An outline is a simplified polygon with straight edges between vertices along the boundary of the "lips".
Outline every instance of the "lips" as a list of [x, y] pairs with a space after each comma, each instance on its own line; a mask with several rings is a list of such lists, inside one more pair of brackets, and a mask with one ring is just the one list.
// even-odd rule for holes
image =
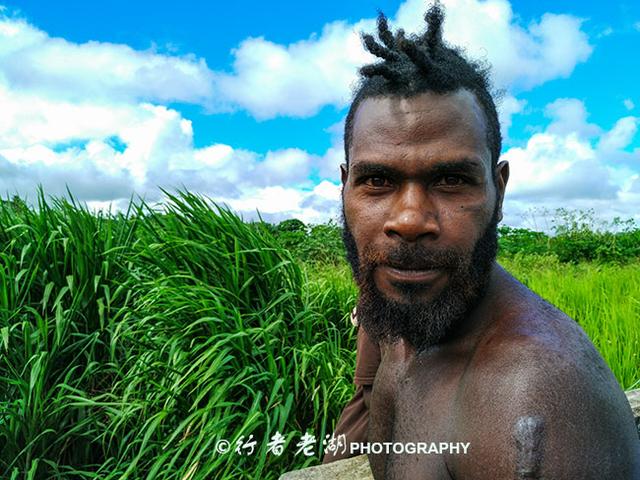
[[417, 268], [404, 268], [387, 265], [380, 265], [379, 267], [382, 272], [392, 281], [407, 283], [432, 283], [439, 279], [444, 274], [443, 270], [435, 268], [415, 269]]

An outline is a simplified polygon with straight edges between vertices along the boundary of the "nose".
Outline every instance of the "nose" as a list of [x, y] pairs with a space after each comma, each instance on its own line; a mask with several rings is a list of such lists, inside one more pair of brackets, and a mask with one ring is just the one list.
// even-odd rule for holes
[[399, 191], [392, 207], [391, 212], [384, 225], [384, 233], [390, 237], [398, 237], [407, 242], [414, 242], [426, 237], [432, 237], [437, 238], [440, 234], [439, 217], [433, 201], [423, 185], [411, 182], [407, 184]]

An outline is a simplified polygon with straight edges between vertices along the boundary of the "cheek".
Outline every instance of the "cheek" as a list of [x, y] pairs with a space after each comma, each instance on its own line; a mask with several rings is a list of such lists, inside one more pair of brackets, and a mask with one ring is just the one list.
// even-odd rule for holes
[[343, 199], [346, 220], [357, 243], [360, 249], [362, 243], [369, 243], [373, 241], [377, 231], [381, 231], [386, 217], [386, 207], [383, 202], [366, 202], [346, 195]]
[[439, 206], [439, 220], [442, 234], [446, 237], [460, 239], [460, 243], [473, 242], [481, 235], [487, 225], [491, 220], [494, 204], [485, 200], [473, 199], [475, 200], [459, 200], [456, 202], [442, 202]]
[[439, 198], [437, 202], [437, 208], [439, 217], [452, 218], [460, 218], [483, 217], [490, 208], [491, 205], [487, 205], [486, 197], [460, 196], [461, 197], [451, 199], [446, 197]]
[[471, 202], [459, 201], [452, 204], [447, 204], [442, 206], [439, 213], [441, 218], [453, 219], [458, 218], [468, 221], [475, 218], [482, 220], [491, 210], [485, 202]]

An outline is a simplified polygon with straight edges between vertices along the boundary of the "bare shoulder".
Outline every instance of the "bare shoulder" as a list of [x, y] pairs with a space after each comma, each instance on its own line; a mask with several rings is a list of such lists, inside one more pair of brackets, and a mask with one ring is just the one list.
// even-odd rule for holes
[[484, 334], [467, 366], [455, 399], [456, 423], [454, 430], [458, 441], [470, 442], [469, 453], [451, 459], [451, 468], [456, 479], [513, 478], [593, 479], [614, 478], [622, 480], [640, 479], [640, 444], [630, 408], [625, 396], [612, 373], [589, 339], [576, 322], [520, 285], [512, 292], [517, 301], [508, 303], [494, 325]]

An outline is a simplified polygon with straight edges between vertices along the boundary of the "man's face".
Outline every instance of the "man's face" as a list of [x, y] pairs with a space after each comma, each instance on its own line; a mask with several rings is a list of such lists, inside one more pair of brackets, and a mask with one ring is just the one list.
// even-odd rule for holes
[[410, 98], [378, 97], [362, 101], [354, 118], [352, 141], [349, 150], [349, 171], [342, 170], [345, 245], [360, 291], [358, 315], [363, 326], [374, 339], [402, 336], [419, 349], [440, 342], [482, 296], [497, 249], [496, 227], [501, 215], [501, 203], [508, 174], [508, 167], [503, 162], [494, 170], [486, 140], [486, 127], [483, 113], [474, 95], [464, 89], [445, 95], [428, 93]]

